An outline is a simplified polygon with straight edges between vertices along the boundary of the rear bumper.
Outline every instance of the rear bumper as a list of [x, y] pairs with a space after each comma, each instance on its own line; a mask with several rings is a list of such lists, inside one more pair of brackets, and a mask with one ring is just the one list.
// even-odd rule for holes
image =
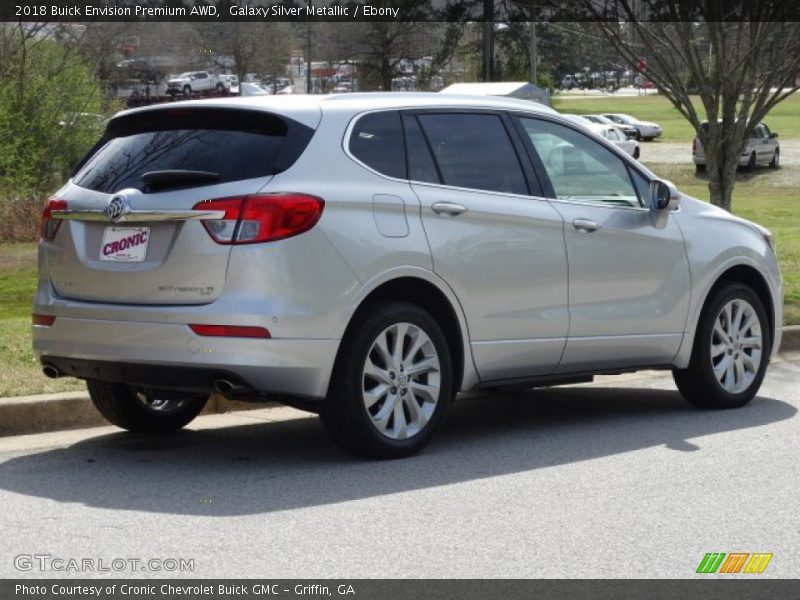
[[51, 327], [33, 326], [33, 348], [42, 363], [55, 365], [65, 375], [175, 389], [211, 390], [216, 379], [226, 378], [251, 387], [257, 392], [311, 398], [323, 398], [326, 393], [339, 342], [335, 340], [291, 339], [259, 339], [208, 337], [197, 336], [185, 325], [161, 323], [98, 320], [58, 317]]

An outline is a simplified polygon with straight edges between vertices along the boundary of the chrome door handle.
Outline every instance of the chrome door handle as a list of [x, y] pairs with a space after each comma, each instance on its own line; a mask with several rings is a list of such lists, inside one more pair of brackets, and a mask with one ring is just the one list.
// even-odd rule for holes
[[586, 219], [575, 219], [572, 223], [573, 227], [579, 231], [590, 233], [596, 231], [601, 228], [601, 225], [594, 221]]
[[440, 214], [454, 216], [461, 214], [467, 211], [467, 208], [459, 204], [448, 202], [436, 202], [431, 207], [434, 212]]

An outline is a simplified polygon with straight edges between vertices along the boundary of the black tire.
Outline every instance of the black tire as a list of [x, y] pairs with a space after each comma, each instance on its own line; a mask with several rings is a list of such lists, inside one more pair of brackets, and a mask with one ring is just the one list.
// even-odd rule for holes
[[756, 154], [755, 152], [752, 152], [749, 159], [747, 164], [745, 167], [745, 171], [750, 172], [754, 171], [756, 167], [756, 163], [757, 159]]
[[192, 90], [191, 86], [187, 84], [183, 86], [182, 91], [184, 95], [188, 95], [191, 94]]
[[[402, 302], [393, 302], [383, 305], [374, 305], [367, 308], [343, 341], [334, 369], [327, 398], [320, 412], [321, 419], [331, 437], [344, 449], [359, 456], [381, 459], [403, 458], [415, 454], [426, 445], [441, 422], [453, 395], [453, 374], [451, 354], [444, 334], [434, 319], [424, 310], [413, 304]], [[378, 431], [364, 402], [363, 389], [365, 379], [363, 370], [373, 344], [383, 331], [398, 323], [409, 323], [423, 331], [432, 342], [439, 360], [439, 395], [432, 414], [419, 432], [404, 439], [393, 439]], [[413, 395], [409, 394], [411, 401], [415, 402]], [[383, 402], [389, 402], [388, 395]]]
[[221, 83], [217, 83], [215, 87], [217, 93], [221, 94], [224, 93], [225, 89], [225, 86]]
[[640, 156], [640, 148], [638, 147], [637, 146], [634, 150], [633, 154], [633, 158], [638, 160]]
[[[769, 360], [771, 345], [771, 333], [765, 309], [760, 299], [752, 289], [744, 284], [733, 282], [723, 282], [711, 293], [699, 321], [689, 366], [685, 369], [673, 369], [673, 377], [680, 393], [689, 402], [698, 407], [708, 409], [725, 409], [743, 407], [754, 398], [763, 380]], [[717, 318], [725, 305], [729, 302], [737, 299], [745, 301], [751, 305], [758, 318], [762, 337], [760, 363], [753, 379], [747, 388], [738, 393], [732, 393], [725, 390], [714, 374], [711, 352], [712, 336]]]
[[706, 165], [704, 164], [696, 164], [695, 166], [695, 170], [696, 174], [701, 174], [706, 172]]
[[773, 158], [769, 164], [769, 168], [774, 169], [778, 169], [780, 160], [779, 155], [779, 150], [776, 150], [773, 156]]
[[137, 390], [126, 385], [95, 380], [86, 380], [90, 397], [94, 405], [104, 418], [114, 425], [132, 432], [151, 433], [166, 433], [180, 429], [193, 420], [202, 411], [209, 397], [188, 395], [179, 399], [168, 400], [177, 404], [172, 408], [160, 411], [150, 407], [137, 396]]

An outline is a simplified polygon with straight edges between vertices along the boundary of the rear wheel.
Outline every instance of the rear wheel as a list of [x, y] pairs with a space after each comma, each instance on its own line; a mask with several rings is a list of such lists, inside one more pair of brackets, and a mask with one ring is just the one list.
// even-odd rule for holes
[[705, 173], [706, 169], [706, 165], [704, 164], [696, 164], [695, 167], [696, 174], [700, 174]]
[[426, 311], [413, 304], [397, 302], [371, 309], [344, 341], [332, 375], [330, 391], [320, 415], [327, 430], [336, 442], [352, 453], [373, 458], [397, 458], [409, 456], [419, 451], [429, 440], [440, 422], [453, 395], [452, 364], [449, 347], [439, 325]]
[[640, 148], [637, 146], [634, 150], [632, 157], [639, 160], [640, 154]]
[[139, 390], [123, 384], [92, 380], [87, 380], [87, 387], [93, 404], [105, 419], [117, 426], [132, 432], [155, 433], [165, 433], [182, 428], [194, 419], [203, 409], [208, 399], [206, 395], [177, 394], [164, 392]]
[[699, 407], [718, 409], [739, 407], [748, 403], [756, 394], [763, 380], [768, 362], [771, 341], [766, 312], [760, 299], [747, 285], [731, 282], [721, 286], [714, 292], [701, 317], [697, 330], [691, 359], [688, 368], [673, 370], [674, 379], [681, 394], [691, 403]]

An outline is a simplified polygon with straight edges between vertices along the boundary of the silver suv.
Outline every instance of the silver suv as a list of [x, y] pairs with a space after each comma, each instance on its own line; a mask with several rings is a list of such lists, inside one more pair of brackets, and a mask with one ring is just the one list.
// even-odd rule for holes
[[170, 432], [191, 422], [212, 392], [247, 400], [276, 399], [319, 414], [333, 437], [348, 450], [378, 458], [413, 454], [430, 439], [457, 391], [545, 386], [592, 380], [592, 376], [647, 368], [672, 369], [680, 392], [697, 407], [724, 408], [744, 405], [756, 394], [781, 335], [782, 291], [772, 236], [766, 229], [681, 194], [609, 142], [547, 108], [512, 99], [389, 93], [223, 99], [170, 104], [119, 113], [67, 184], [48, 201], [42, 215], [38, 290], [34, 299], [33, 341], [46, 375], [85, 378], [93, 403], [109, 421], [131, 431]]

